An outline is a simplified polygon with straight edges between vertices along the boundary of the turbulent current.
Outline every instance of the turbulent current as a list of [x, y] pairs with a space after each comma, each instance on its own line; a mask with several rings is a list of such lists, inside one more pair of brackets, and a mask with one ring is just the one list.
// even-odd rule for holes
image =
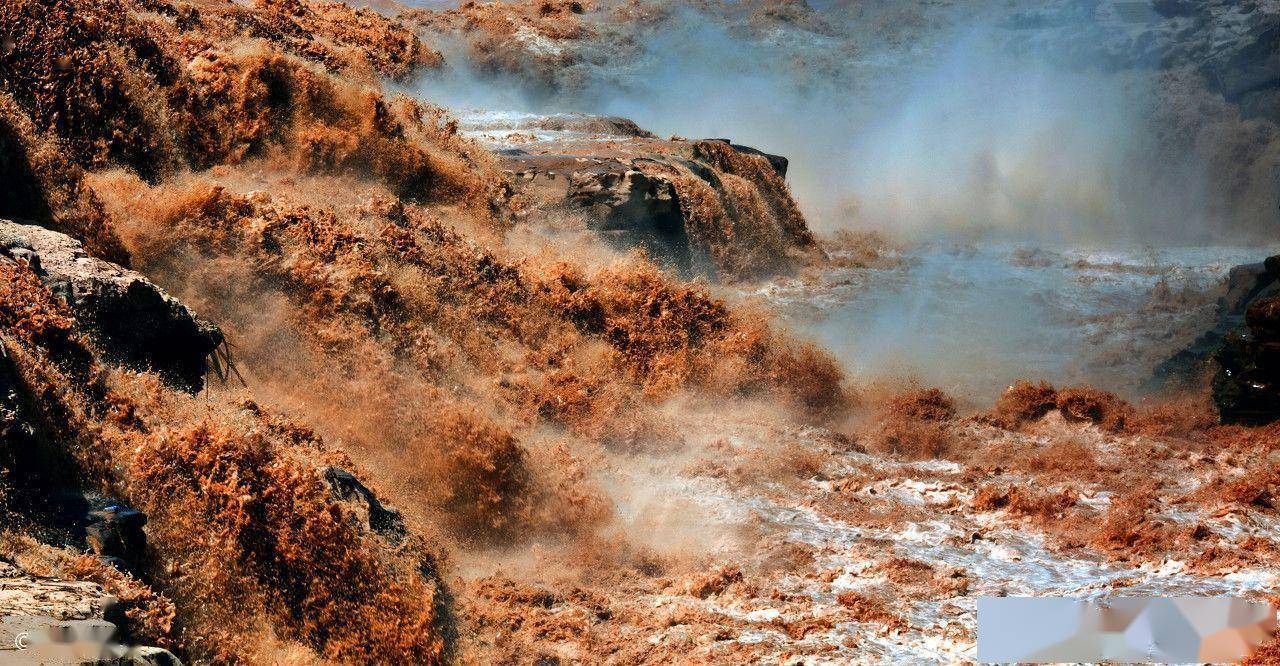
[[[1034, 219], [1008, 219], [999, 230], [964, 236], [942, 228], [909, 241], [845, 230], [823, 239], [829, 260], [782, 277], [714, 287], [755, 305], [836, 356], [867, 398], [860, 411], [835, 429], [783, 426], [767, 407], [663, 405], [680, 432], [658, 441], [655, 454], [621, 455], [593, 473], [617, 504], [617, 529], [646, 548], [736, 563], [696, 585], [635, 594], [626, 603], [660, 614], [702, 613], [720, 627], [735, 625], [734, 643], [756, 655], [816, 654], [811, 663], [939, 663], [973, 658], [976, 597], [1013, 595], [1259, 595], [1276, 588], [1276, 573], [1271, 566], [1245, 563], [1219, 565], [1186, 543], [1248, 543], [1275, 528], [1275, 516], [1251, 509], [1225, 511], [1214, 493], [1239, 472], [1229, 455], [1218, 462], [1192, 453], [1181, 423], [1131, 415], [1132, 424], [1107, 425], [1104, 406], [1092, 420], [1051, 408], [1012, 428], [984, 414], [1018, 380], [1093, 386], [1136, 401], [1153, 395], [1155, 367], [1213, 326], [1230, 269], [1280, 252], [1280, 245], [1150, 245], [1000, 240], [1047, 236]], [[622, 148], [634, 140], [586, 117], [475, 110], [459, 114], [463, 132], [498, 150], [591, 164], [574, 150], [637, 164]], [[972, 417], [935, 425], [902, 398], [884, 398], [905, 386], [938, 387]], [[647, 634], [652, 646], [675, 645], [700, 635], [682, 620]], [[1159, 501], [1142, 494], [1150, 478], [1162, 479]], [[515, 161], [530, 182], [558, 183]], [[767, 583], [734, 587], [753, 568]], [[1160, 555], [1126, 558], [1152, 544]]]
[[856, 377], [909, 377], [987, 402], [1014, 380], [1033, 376], [1058, 383], [1087, 382], [1131, 395], [1146, 384], [1155, 365], [1203, 331], [1213, 315], [1219, 287], [1230, 268], [1276, 252], [1280, 247], [1196, 247], [1112, 249], [1058, 249], [1026, 244], [936, 242], [899, 253], [878, 267], [837, 268], [811, 280], [781, 281], [756, 291], [841, 357]]
[[[0, 0], [0, 589], [0, 616], [68, 636], [47, 619], [85, 621], [166, 663], [727, 663], [932, 663], [975, 658], [977, 599], [985, 596], [1232, 595], [1274, 602], [1280, 578], [1280, 252], [1276, 237], [1280, 154], [1280, 0], [1225, 2], [665, 0], [346, 0]], [[1154, 370], [1174, 354], [1177, 380], [1155, 390]], [[1278, 638], [1254, 661], [1280, 664]]]

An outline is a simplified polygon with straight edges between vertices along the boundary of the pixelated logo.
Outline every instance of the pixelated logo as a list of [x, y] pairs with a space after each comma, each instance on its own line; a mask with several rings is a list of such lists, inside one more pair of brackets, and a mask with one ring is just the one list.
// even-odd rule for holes
[[14, 647], [18, 650], [24, 650], [28, 649], [30, 642], [30, 636], [29, 632], [24, 631], [16, 634], [14, 640]]

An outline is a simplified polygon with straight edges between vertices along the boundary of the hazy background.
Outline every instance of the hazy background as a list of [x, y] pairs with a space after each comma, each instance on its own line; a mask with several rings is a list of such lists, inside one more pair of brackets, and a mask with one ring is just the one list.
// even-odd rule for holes
[[[1047, 242], [1192, 244], [1239, 243], [1248, 235], [1275, 233], [1274, 202], [1239, 205], [1246, 196], [1267, 196], [1266, 173], [1215, 174], [1214, 151], [1234, 149], [1199, 141], [1208, 130], [1168, 116], [1170, 87], [1153, 56], [1135, 51], [1116, 63], [1113, 32], [1097, 29], [1094, 13], [1076, 10], [1026, 18], [981, 2], [908, 13], [890, 3], [871, 3], [854, 15], [844, 5], [806, 14], [807, 21], [764, 22], [755, 15], [705, 12], [675, 4], [666, 19], [600, 43], [527, 43], [530, 50], [558, 57], [565, 63], [546, 78], [473, 72], [464, 46], [443, 42], [451, 69], [419, 86], [421, 95], [446, 105], [543, 112], [575, 111], [628, 117], [656, 133], [694, 138], [725, 137], [791, 158], [793, 190], [817, 231], [875, 227], [910, 239], [985, 234]], [[1226, 176], [1264, 181], [1245, 192], [1224, 193]], [[1228, 122], [1230, 113], [1209, 109], [1193, 122]], [[570, 59], [555, 49], [576, 49]]]
[[439, 39], [451, 68], [420, 83], [417, 93], [448, 106], [542, 112], [579, 112], [624, 116], [661, 135], [730, 139], [790, 158], [789, 182], [812, 227], [819, 232], [877, 229], [908, 250], [898, 267], [826, 276], [838, 305], [815, 308], [811, 285], [791, 294], [808, 314], [790, 320], [839, 355], [859, 379], [914, 377], [985, 402], [1018, 377], [1092, 383], [1132, 395], [1140, 390], [1154, 365], [1210, 325], [1215, 290], [1231, 265], [1260, 259], [1277, 247], [1280, 146], [1274, 124], [1241, 118], [1237, 109], [1209, 90], [1193, 65], [1175, 65], [1144, 22], [1161, 19], [1148, 7], [1135, 24], [1102, 11], [1098, 2], [1017, 3], [1023, 12], [995, 2], [929, 3], [865, 2], [796, 9], [797, 5], [758, 3], [698, 9], [669, 3], [666, 17], [645, 25], [610, 23], [591, 12], [583, 15], [594, 30], [583, 40], [521, 42], [533, 55], [512, 71], [474, 70], [467, 44]]

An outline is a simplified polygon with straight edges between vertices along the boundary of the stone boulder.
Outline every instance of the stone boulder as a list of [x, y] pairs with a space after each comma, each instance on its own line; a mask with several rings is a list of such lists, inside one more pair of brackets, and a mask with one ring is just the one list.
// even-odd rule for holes
[[704, 275], [719, 279], [747, 279], [784, 273], [822, 255], [786, 184], [788, 159], [723, 139], [693, 141], [674, 137], [663, 140], [623, 119], [571, 114], [544, 116], [525, 114], [463, 116], [459, 130], [492, 149], [520, 192], [532, 202], [534, 212], [565, 211], [586, 217], [588, 229], [618, 249], [642, 248], [655, 261], [686, 277]]
[[382, 504], [373, 492], [354, 475], [347, 471], [337, 467], [329, 467], [324, 470], [324, 477], [328, 483], [332, 492], [337, 499], [355, 505], [363, 516], [369, 529], [385, 538], [394, 545], [401, 543], [407, 533], [401, 514], [394, 508]]
[[1238, 266], [1229, 271], [1223, 295], [1218, 301], [1216, 323], [1190, 346], [1181, 350], [1156, 368], [1155, 385], [1195, 381], [1211, 373], [1214, 399], [1224, 423], [1264, 423], [1280, 419], [1280, 256], [1273, 256], [1263, 262]]
[[225, 342], [221, 331], [138, 273], [89, 255], [80, 242], [66, 235], [37, 226], [0, 220], [0, 260], [25, 261], [50, 289], [69, 304], [80, 324], [102, 348], [106, 357], [136, 369], [156, 372], [173, 385], [194, 392], [201, 389], [215, 355]]

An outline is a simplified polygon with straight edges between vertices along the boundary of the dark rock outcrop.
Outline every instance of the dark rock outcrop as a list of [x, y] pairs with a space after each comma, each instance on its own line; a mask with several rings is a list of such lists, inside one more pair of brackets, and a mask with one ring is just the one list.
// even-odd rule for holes
[[223, 335], [216, 326], [200, 317], [140, 274], [89, 255], [80, 242], [66, 235], [37, 226], [0, 220], [0, 259], [26, 262], [49, 288], [69, 304], [83, 328], [96, 338], [108, 358], [141, 370], [155, 371], [171, 383], [186, 390], [201, 390], [215, 353], [224, 343]]
[[143, 529], [147, 521], [146, 515], [140, 511], [114, 504], [101, 509], [90, 512], [88, 516], [89, 522], [85, 529], [87, 544], [94, 553], [108, 560], [119, 568], [132, 571], [136, 570], [146, 557], [146, 536]]
[[337, 467], [329, 467], [324, 470], [324, 476], [335, 496], [360, 508], [366, 517], [368, 528], [394, 544], [398, 544], [406, 537], [407, 531], [400, 513], [396, 508], [383, 505], [372, 491], [354, 475], [347, 471]]
[[[596, 230], [617, 247], [643, 247], [651, 256], [667, 258], [684, 274], [692, 271], [695, 259], [674, 183], [660, 175], [652, 174], [619, 162], [599, 162], [584, 169], [577, 169], [568, 175], [565, 201], [572, 207], [588, 211], [597, 222]], [[525, 164], [536, 168], [536, 164]]]
[[1179, 351], [1156, 367], [1154, 374], [1156, 386], [1172, 383], [1191, 381], [1217, 370], [1212, 358], [1224, 344], [1229, 334], [1244, 330], [1246, 309], [1255, 299], [1280, 292], [1280, 258], [1273, 257], [1265, 262], [1236, 266], [1229, 271], [1224, 294], [1218, 299], [1215, 325], [1199, 337], [1188, 347]]
[[1228, 333], [1223, 345], [1214, 356], [1220, 367], [1213, 380], [1213, 394], [1223, 421], [1254, 424], [1271, 422], [1280, 418], [1280, 296], [1269, 295], [1252, 300], [1245, 313], [1245, 329]]
[[661, 139], [623, 119], [571, 114], [464, 117], [462, 131], [494, 149], [506, 171], [513, 177], [518, 188], [543, 210], [564, 210], [584, 214], [592, 231], [619, 249], [642, 248], [653, 258], [684, 276], [703, 275], [721, 279], [742, 279], [783, 273], [821, 254], [785, 182], [788, 159], [723, 139], [695, 141], [676, 138]]
[[1219, 299], [1216, 324], [1193, 343], [1158, 366], [1155, 372], [1156, 384], [1191, 381], [1212, 373], [1213, 396], [1223, 422], [1264, 423], [1280, 419], [1280, 256], [1272, 256], [1264, 262], [1237, 266], [1229, 272], [1223, 296]]
[[[518, 155], [507, 158], [513, 169], [524, 181], [562, 178], [565, 187], [563, 202], [569, 209], [586, 212], [596, 232], [621, 250], [638, 246], [660, 262], [670, 264], [683, 276], [703, 274], [725, 280], [784, 273], [817, 249], [786, 189], [778, 186], [786, 173], [787, 159], [719, 140], [690, 143], [692, 150], [669, 153], [658, 151], [628, 159], [616, 159], [606, 155], [537, 156]], [[748, 162], [759, 160], [755, 173], [732, 173], [732, 167], [715, 163], [699, 150], [699, 145], [730, 145], [729, 154]]]

